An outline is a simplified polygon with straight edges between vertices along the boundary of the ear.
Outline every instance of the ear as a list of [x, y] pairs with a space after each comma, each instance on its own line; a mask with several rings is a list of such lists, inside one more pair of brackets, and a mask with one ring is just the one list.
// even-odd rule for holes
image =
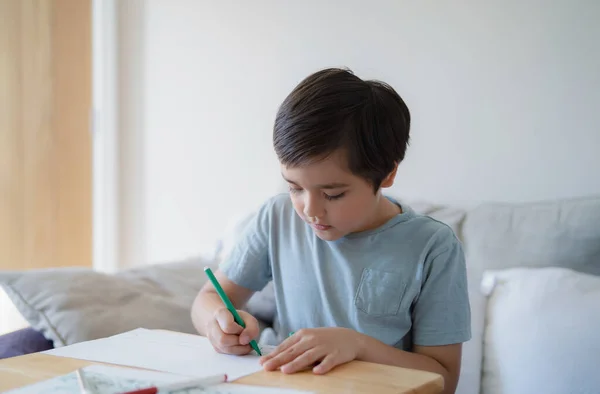
[[398, 163], [395, 163], [395, 165], [393, 169], [383, 180], [380, 187], [383, 188], [388, 188], [392, 186], [394, 182], [398, 167]]

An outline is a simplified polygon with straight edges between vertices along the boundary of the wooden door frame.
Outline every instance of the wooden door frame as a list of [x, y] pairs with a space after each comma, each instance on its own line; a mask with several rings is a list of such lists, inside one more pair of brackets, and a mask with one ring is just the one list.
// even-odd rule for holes
[[118, 14], [116, 0], [92, 0], [92, 87], [93, 95], [92, 102], [91, 131], [93, 139], [93, 183], [93, 242], [93, 269], [110, 273], [119, 270], [119, 167], [118, 97]]

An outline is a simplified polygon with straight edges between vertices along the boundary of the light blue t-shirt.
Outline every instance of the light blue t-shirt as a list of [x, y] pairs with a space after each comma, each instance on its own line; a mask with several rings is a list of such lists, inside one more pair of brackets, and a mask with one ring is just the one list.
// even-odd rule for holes
[[269, 199], [258, 211], [248, 225], [221, 268], [227, 277], [237, 284], [255, 291], [260, 291], [272, 280], [275, 294], [276, 308], [274, 327], [276, 334], [275, 344], [281, 341], [291, 332], [304, 328], [327, 327], [343, 327], [350, 328], [401, 349], [410, 351], [413, 345], [434, 346], [461, 343], [470, 339], [470, 307], [468, 298], [465, 260], [461, 244], [450, 227], [429, 217], [416, 214], [409, 206], [401, 205], [403, 212], [376, 229], [350, 234], [336, 241], [324, 241], [317, 237], [311, 228], [295, 213], [289, 195], [282, 194]]

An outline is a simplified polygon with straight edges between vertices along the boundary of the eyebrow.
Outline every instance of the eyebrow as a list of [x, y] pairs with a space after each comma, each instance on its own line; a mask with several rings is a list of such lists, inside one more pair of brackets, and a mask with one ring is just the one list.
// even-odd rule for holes
[[[348, 184], [335, 182], [333, 183], [317, 185], [316, 184], [316, 188], [323, 189], [334, 189], [346, 187], [350, 186]], [[288, 179], [284, 176], [282, 175], [285, 181], [294, 185], [299, 186], [296, 182], [293, 181]]]

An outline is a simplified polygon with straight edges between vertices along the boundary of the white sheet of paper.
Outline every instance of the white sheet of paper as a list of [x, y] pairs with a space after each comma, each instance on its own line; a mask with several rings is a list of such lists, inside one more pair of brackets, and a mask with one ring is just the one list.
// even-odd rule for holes
[[201, 336], [164, 331], [150, 330], [141, 328], [110, 337], [76, 344], [43, 352], [52, 355], [150, 369], [184, 375], [199, 377], [227, 373], [229, 382], [263, 369], [258, 363], [259, 357], [253, 353], [245, 356], [224, 355], [216, 352], [207, 338]]
[[[139, 370], [131, 368], [97, 365], [93, 365], [83, 368], [86, 381], [95, 394], [113, 394], [146, 387], [188, 380], [190, 378], [162, 372]], [[79, 387], [75, 371], [73, 372], [17, 389], [6, 392], [6, 394], [62, 394], [79, 393]], [[192, 388], [184, 390], [178, 390], [176, 394], [302, 394], [309, 393], [304, 391], [256, 386], [231, 384], [219, 384], [204, 388]]]

